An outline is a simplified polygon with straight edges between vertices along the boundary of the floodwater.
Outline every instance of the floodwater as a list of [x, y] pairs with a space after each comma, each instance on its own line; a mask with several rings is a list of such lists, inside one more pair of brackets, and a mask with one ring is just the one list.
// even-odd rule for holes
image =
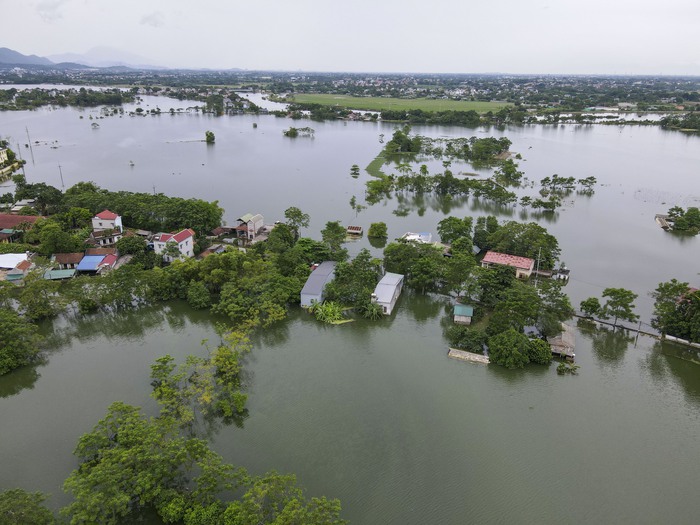
[[[320, 325], [299, 311], [259, 338], [247, 363], [250, 416], [241, 428], [223, 427], [213, 435], [213, 445], [227, 460], [259, 473], [269, 469], [296, 473], [310, 494], [341, 498], [344, 516], [354, 523], [504, 523], [695, 522], [700, 506], [696, 493], [700, 428], [700, 358], [695, 351], [582, 326], [577, 332], [578, 377], [558, 377], [554, 366], [515, 371], [448, 360], [441, 328], [445, 299], [406, 294], [393, 317], [374, 324], [363, 321], [332, 327]], [[247, 212], [262, 213], [268, 223], [283, 218], [284, 209], [295, 205], [311, 215], [312, 225], [304, 234], [316, 236], [328, 219], [366, 226], [377, 220], [387, 222], [391, 239], [407, 231], [433, 231], [443, 216], [497, 214], [501, 219], [537, 220], [557, 237], [573, 277], [566, 289], [575, 304], [611, 285], [638, 292], [637, 311], [647, 324], [653, 307], [647, 293], [672, 276], [698, 285], [699, 240], [664, 233], [652, 219], [673, 205], [699, 205], [700, 138], [648, 127], [582, 126], [532, 126], [500, 130], [416, 126], [413, 131], [430, 136], [507, 136], [524, 159], [519, 165], [531, 181], [553, 175], [598, 178], [593, 197], [572, 196], [554, 217], [544, 217], [515, 208], [498, 208], [470, 199], [445, 202], [433, 197], [395, 197], [356, 214], [347, 203], [354, 194], [361, 203], [366, 173], [356, 180], [349, 176], [352, 163], [365, 167], [380, 150], [379, 135], [391, 136], [392, 124], [294, 121], [266, 116], [213, 117], [196, 113], [139, 117], [100, 117], [99, 110], [43, 110], [0, 114], [0, 135], [20, 144], [29, 181], [60, 185], [59, 163], [66, 187], [85, 179], [105, 187], [220, 200], [229, 222]], [[159, 355], [201, 352], [200, 339], [215, 337], [209, 318], [178, 303], [115, 315], [62, 320], [47, 328], [55, 342], [45, 365], [23, 369], [0, 379], [0, 489], [18, 486], [52, 493], [55, 507], [67, 502], [59, 487], [76, 463], [70, 455], [78, 437], [93, 426], [113, 400], [154, 408], [148, 397], [149, 366]], [[144, 96], [143, 109], [190, 107], [198, 104]], [[311, 125], [315, 138], [286, 139], [283, 129]], [[203, 141], [206, 129], [215, 132], [216, 144], [208, 147]], [[353, 252], [369, 245], [365, 239], [350, 245]], [[32, 162], [25, 127], [34, 143]], [[536, 194], [536, 188], [522, 188], [519, 195]], [[406, 217], [391, 213], [401, 207]]]

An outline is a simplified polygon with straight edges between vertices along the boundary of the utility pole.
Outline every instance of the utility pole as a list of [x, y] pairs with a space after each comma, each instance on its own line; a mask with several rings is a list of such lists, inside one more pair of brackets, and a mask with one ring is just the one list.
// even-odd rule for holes
[[33, 150], [31, 140], [29, 134], [28, 127], [25, 126], [26, 133], [27, 135], [28, 143], [32, 159], [33, 166], [34, 164], [35, 166], [35, 162], [33, 154]]
[[62, 171], [60, 163], [58, 165], [61, 181], [62, 189], [65, 190], [65, 187], [63, 178]]
[[539, 264], [541, 253], [541, 246], [538, 250], [538, 255], [536, 265], [536, 269], [535, 288], [537, 289], [538, 284], [539, 272]]
[[21, 154], [20, 144], [18, 142], [17, 144], [17, 154], [20, 160], [20, 164], [23, 176], [25, 177], [25, 182], [26, 180], [26, 175], [24, 167], [24, 163]]

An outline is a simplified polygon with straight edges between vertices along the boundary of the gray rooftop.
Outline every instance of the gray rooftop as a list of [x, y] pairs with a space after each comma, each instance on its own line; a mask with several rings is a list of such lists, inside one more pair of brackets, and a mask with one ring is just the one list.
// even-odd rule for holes
[[377, 302], [386, 303], [391, 302], [396, 286], [404, 279], [404, 275], [387, 272], [378, 283], [374, 291], [374, 295], [376, 296]]
[[312, 271], [303, 288], [301, 294], [317, 295], [321, 293], [328, 281], [332, 280], [332, 274], [336, 265], [336, 261], [324, 261], [316, 269]]

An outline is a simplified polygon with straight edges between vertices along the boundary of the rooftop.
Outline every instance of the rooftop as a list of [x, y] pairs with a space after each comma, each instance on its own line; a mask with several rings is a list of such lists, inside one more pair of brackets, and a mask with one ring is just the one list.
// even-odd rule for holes
[[522, 269], [531, 270], [534, 266], [535, 261], [529, 258], [491, 251], [488, 251], [482, 260], [482, 263], [500, 264]]
[[106, 209], [101, 212], [97, 214], [96, 215], [95, 217], [100, 219], [107, 220], [113, 220], [120, 216], [119, 215], [107, 209]]
[[82, 253], [58, 253], [54, 255], [54, 261], [58, 264], [76, 264], [80, 262], [85, 255]]
[[19, 224], [25, 223], [34, 224], [39, 217], [38, 216], [26, 215], [0, 214], [0, 229], [12, 229], [16, 228]]
[[325, 261], [320, 264], [311, 274], [307, 280], [300, 294], [308, 294], [313, 295], [321, 293], [327, 282], [331, 279], [331, 275], [335, 269], [336, 261]]
[[81, 261], [76, 268], [79, 271], [96, 271], [99, 265], [105, 257], [102, 255], [86, 255]]
[[160, 233], [156, 235], [155, 240], [161, 242], [166, 242], [173, 241], [179, 243], [185, 240], [190, 237], [193, 237], [195, 234], [194, 230], [190, 229], [185, 229], [181, 231], [174, 234], [170, 233]]
[[397, 285], [401, 283], [404, 277], [404, 275], [386, 272], [375, 288], [374, 292], [377, 302], [384, 303], [391, 302]]
[[468, 305], [460, 304], [456, 304], [454, 307], [454, 315], [459, 316], [472, 317], [474, 310], [472, 306]]

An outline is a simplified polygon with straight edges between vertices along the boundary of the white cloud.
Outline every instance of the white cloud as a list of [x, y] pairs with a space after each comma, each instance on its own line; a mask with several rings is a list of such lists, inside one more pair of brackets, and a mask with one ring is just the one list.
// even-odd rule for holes
[[140, 25], [148, 25], [156, 28], [164, 26], [164, 17], [163, 12], [157, 11], [152, 13], [145, 15], [141, 18]]
[[62, 18], [63, 16], [61, 9], [69, 0], [42, 0], [36, 4], [36, 11], [42, 19], [48, 22], [52, 22]]

